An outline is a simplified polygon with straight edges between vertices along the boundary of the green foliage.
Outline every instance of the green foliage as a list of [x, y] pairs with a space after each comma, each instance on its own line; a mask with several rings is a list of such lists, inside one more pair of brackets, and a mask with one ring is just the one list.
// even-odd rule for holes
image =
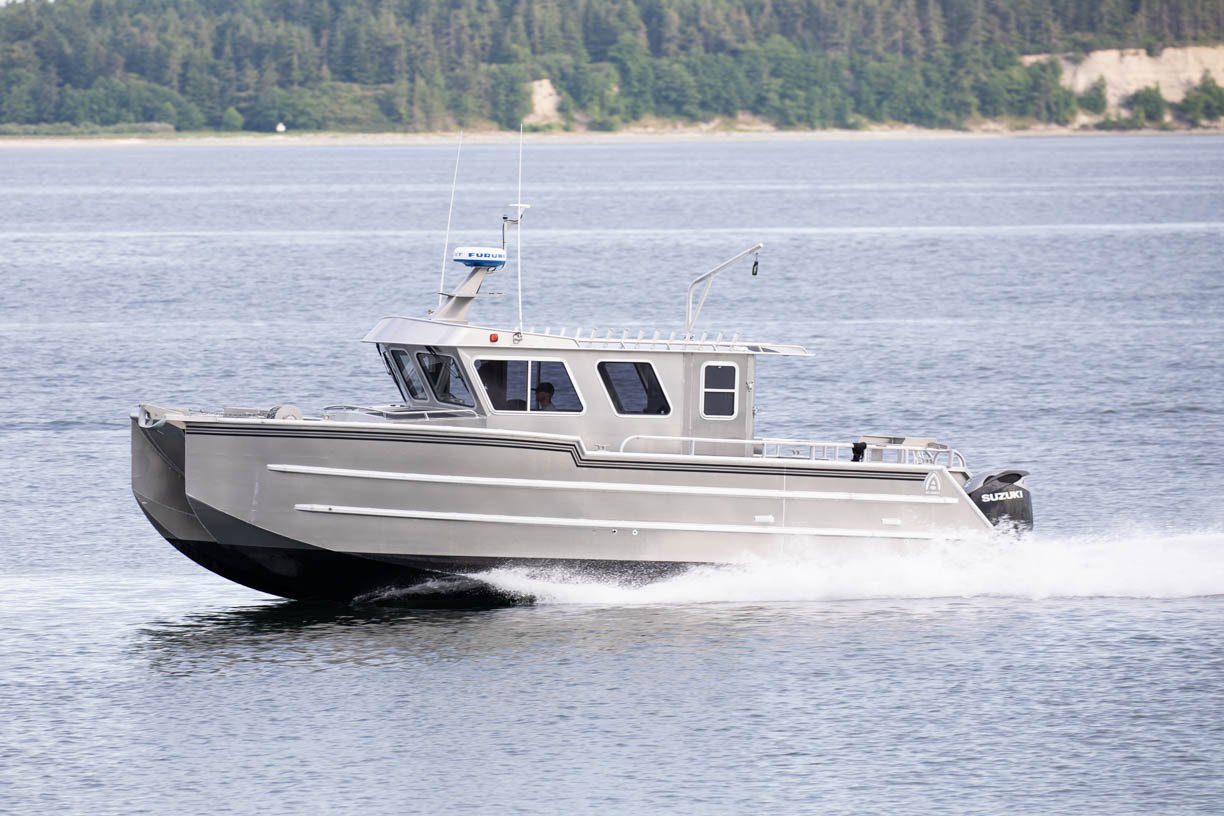
[[1097, 80], [1087, 91], [1079, 96], [1077, 101], [1080, 108], [1090, 113], [1098, 115], [1104, 114], [1107, 106], [1106, 84], [1103, 77]]
[[282, 123], [290, 130], [312, 130], [329, 129], [345, 131], [390, 129], [396, 124], [385, 115], [380, 93], [351, 83], [328, 82], [305, 88], [269, 88], [262, 92], [241, 112], [244, 117], [244, 127], [249, 130], [272, 132]]
[[220, 123], [220, 129], [228, 131], [237, 131], [243, 128], [245, 121], [241, 113], [235, 107], [231, 106], [226, 109], [222, 115]]
[[1116, 117], [1108, 113], [1102, 120], [1094, 125], [1095, 129], [1107, 131], [1128, 130], [1140, 129], [1150, 126], [1142, 116], [1133, 115]]
[[520, 64], [493, 66], [490, 70], [492, 80], [490, 105], [491, 117], [503, 129], [517, 129], [526, 115], [531, 112], [531, 100], [527, 89], [530, 77], [526, 67]]
[[1028, 66], [1017, 64], [989, 72], [980, 77], [975, 84], [981, 114], [988, 117], [1033, 117], [1040, 121], [1067, 125], [1073, 120], [1077, 107], [1075, 95], [1060, 85], [1061, 68], [1056, 61], [1034, 63]]
[[[1095, 126], [1103, 130], [1115, 130], [1148, 128], [1153, 127], [1167, 129], [1172, 126], [1164, 120], [1170, 106], [1163, 97], [1158, 86], [1149, 86], [1130, 96], [1126, 101], [1132, 113], [1128, 116], [1122, 117], [1107, 116]], [[1184, 116], [1202, 115], [1196, 99], [1191, 100], [1188, 114], [1183, 100], [1183, 106], [1178, 106], [1179, 112]], [[1224, 97], [1219, 100], [1224, 105]], [[1206, 76], [1205, 81], [1211, 78]]]
[[1197, 127], [1205, 121], [1215, 121], [1224, 116], [1224, 88], [1217, 84], [1209, 72], [1204, 72], [1200, 84], [1188, 90], [1179, 104], [1174, 107], [1178, 116], [1190, 125]]
[[270, 88], [260, 93], [246, 109], [244, 119], [247, 129], [274, 133], [280, 123], [293, 130], [310, 130], [322, 128], [324, 123], [321, 103], [317, 93], [311, 90]]
[[195, 105], [183, 99], [177, 92], [134, 77], [119, 79], [103, 77], [95, 81], [88, 90], [79, 90], [69, 87], [64, 90], [58, 120], [81, 124], [111, 125], [120, 123], [163, 122], [173, 125], [177, 130], [195, 130], [204, 125], [203, 115]]
[[[1224, 15], [1207, 12], [1204, 0], [1099, 0], [852, 0], [251, 0], [27, 0], [0, 5], [0, 123], [111, 127], [141, 122], [166, 122], [180, 130], [204, 127], [269, 130], [281, 120], [292, 129], [439, 129], [465, 123], [515, 128], [529, 110], [528, 80], [548, 76], [561, 93], [566, 117], [609, 129], [648, 115], [695, 119], [751, 113], [785, 127], [850, 127], [869, 121], [955, 127], [980, 114], [1069, 123], [1078, 108], [1101, 113], [1104, 94], [1095, 87], [1078, 99], [1060, 87], [1057, 65], [1020, 65], [1019, 54], [1224, 41]], [[1188, 123], [1219, 118], [1218, 87], [1212, 83], [1192, 92], [1176, 111]], [[1143, 97], [1134, 116], [1158, 122], [1156, 98]]]
[[54, 120], [58, 106], [59, 88], [54, 82], [50, 82], [32, 70], [22, 68], [6, 73], [0, 73], [0, 121], [21, 124], [30, 124]]
[[619, 93], [623, 101], [626, 117], [632, 121], [654, 111], [654, 69], [653, 62], [644, 46], [636, 36], [627, 33], [621, 35], [617, 42], [608, 51], [609, 60], [616, 66], [619, 76]]
[[136, 135], [171, 134], [175, 130], [173, 126], [165, 123], [127, 123], [105, 126], [91, 124], [79, 125], [63, 122], [38, 124], [20, 124], [0, 123], [0, 135], [11, 136], [96, 136], [106, 137]]
[[653, 102], [656, 113], [662, 116], [696, 119], [700, 116], [699, 95], [696, 81], [682, 61], [671, 59], [663, 59], [656, 62], [654, 73], [653, 92]]
[[1162, 122], [1168, 109], [1168, 104], [1162, 95], [1158, 86], [1148, 86], [1130, 96], [1128, 103], [1133, 115], [1139, 126], [1149, 123], [1158, 124]]

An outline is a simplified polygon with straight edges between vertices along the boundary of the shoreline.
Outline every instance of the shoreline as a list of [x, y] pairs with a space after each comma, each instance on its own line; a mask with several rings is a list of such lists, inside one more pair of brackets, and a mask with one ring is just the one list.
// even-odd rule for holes
[[[769, 128], [733, 129], [694, 125], [628, 127], [617, 131], [571, 131], [555, 130], [526, 132], [524, 138], [536, 144], [637, 144], [679, 142], [705, 142], [893, 141], [898, 140], [1032, 138], [1109, 136], [1152, 137], [1180, 135], [1218, 135], [1224, 132], [1224, 121], [1213, 126], [1193, 128], [1112, 130], [1042, 124], [1018, 128], [993, 120], [965, 129], [931, 129], [908, 125], [879, 125], [859, 129], [781, 130]], [[459, 138], [460, 130], [413, 133], [389, 132], [304, 131], [293, 133], [218, 132], [40, 135], [0, 135], [0, 149], [30, 147], [230, 146], [251, 147], [295, 146], [428, 146], [453, 145]], [[465, 144], [505, 144], [518, 142], [519, 134], [513, 131], [475, 130], [462, 132]]]

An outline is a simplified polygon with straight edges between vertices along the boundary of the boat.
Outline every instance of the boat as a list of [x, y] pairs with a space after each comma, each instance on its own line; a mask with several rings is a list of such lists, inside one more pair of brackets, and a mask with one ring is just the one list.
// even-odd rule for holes
[[756, 275], [760, 243], [695, 278], [688, 288], [685, 328], [665, 334], [533, 330], [516, 327], [479, 325], [468, 316], [487, 279], [507, 265], [505, 224], [518, 224], [526, 205], [518, 205], [517, 218], [504, 217], [502, 247], [459, 247], [452, 255], [467, 277], [425, 317], [384, 317], [364, 338], [376, 351], [398, 395], [386, 405], [334, 405], [309, 416], [294, 405], [209, 411], [144, 403], [131, 415], [132, 487], [139, 506], [162, 537], [197, 564], [246, 587], [287, 598], [340, 601], [509, 566], [645, 583], [699, 565], [731, 565], [842, 548], [909, 546], [1032, 526], [1032, 501], [1024, 470], [1004, 469], [971, 474], [962, 453], [930, 437], [872, 434], [849, 440], [778, 439], [754, 436], [756, 365], [773, 357], [813, 357], [798, 345], [698, 334], [695, 325], [717, 274], [751, 255]]

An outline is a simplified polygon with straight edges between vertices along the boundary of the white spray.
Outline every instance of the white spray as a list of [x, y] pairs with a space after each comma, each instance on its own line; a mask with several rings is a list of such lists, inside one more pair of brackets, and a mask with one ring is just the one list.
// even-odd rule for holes
[[621, 605], [730, 602], [769, 602], [966, 597], [1063, 598], [1110, 597], [1145, 598], [1179, 598], [1224, 594], [1224, 531], [1179, 533], [1131, 533], [1064, 538], [987, 536], [980, 540], [937, 542], [904, 550], [867, 547], [857, 553], [822, 554], [815, 542], [810, 556], [721, 567], [700, 567], [652, 584], [629, 586], [586, 578], [581, 574], [538, 573], [527, 569], [501, 569], [478, 576], [503, 592], [535, 598], [535, 603]]

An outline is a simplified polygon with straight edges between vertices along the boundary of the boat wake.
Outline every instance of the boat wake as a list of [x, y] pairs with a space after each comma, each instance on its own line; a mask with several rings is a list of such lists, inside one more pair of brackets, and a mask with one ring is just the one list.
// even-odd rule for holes
[[698, 567], [668, 579], [645, 585], [624, 585], [576, 573], [503, 568], [475, 576], [503, 595], [538, 604], [578, 604], [619, 605], [996, 597], [1035, 599], [1108, 597], [1163, 599], [1224, 595], [1224, 530], [1183, 533], [1136, 533], [1053, 538], [1032, 534], [1019, 538], [991, 534], [980, 540], [938, 542], [904, 551], [865, 549], [724, 567]]

